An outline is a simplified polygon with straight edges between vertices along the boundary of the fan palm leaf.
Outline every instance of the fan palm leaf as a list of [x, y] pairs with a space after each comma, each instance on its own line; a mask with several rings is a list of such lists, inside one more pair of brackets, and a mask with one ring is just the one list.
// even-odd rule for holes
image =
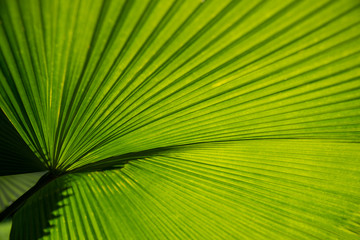
[[31, 195], [14, 214], [11, 239], [309, 239], [355, 239], [359, 238], [360, 190], [360, 2], [351, 0], [329, 1], [240, 1], [236, 0], [176, 1], [117, 1], [94, 0], [50, 1], [0, 0], [0, 107], [3, 112], [4, 131], [0, 133], [0, 141], [5, 144], [0, 153], [1, 175], [48, 170], [44, 185], [30, 191]]

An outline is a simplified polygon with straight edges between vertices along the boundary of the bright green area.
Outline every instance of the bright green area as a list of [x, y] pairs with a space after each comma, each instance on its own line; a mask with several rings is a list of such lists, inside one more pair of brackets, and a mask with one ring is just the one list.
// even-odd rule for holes
[[360, 75], [359, 65], [360, 59], [360, 9], [357, 1], [213, 1], [125, 1], [74, 1], [1, 1], [1, 72], [0, 105], [21, 135], [42, 161], [51, 168], [71, 169], [116, 155], [159, 147], [208, 141], [256, 138], [308, 138], [359, 139]]
[[[360, 154], [357, 143], [337, 143], [314, 140], [269, 140], [255, 140], [213, 144], [202, 144], [195, 146], [168, 150], [150, 157], [130, 162], [122, 169], [88, 173], [78, 173], [61, 177], [36, 193], [14, 217], [14, 239], [26, 239], [35, 232], [39, 239], [112, 239], [116, 238], [121, 239], [358, 239], [360, 226], [356, 219], [359, 214], [360, 194]], [[28, 219], [25, 226], [22, 218]]]
[[359, 239], [360, 230], [360, 2], [352, 0], [257, 1], [251, 0], [169, 0], [152, 1], [98, 0], [0, 0], [0, 109], [5, 113], [0, 116], [0, 175], [39, 171], [44, 168], [68, 173], [36, 192], [14, 216], [13, 239], [246, 239]]
[[11, 228], [12, 222], [8, 220], [9, 221], [1, 222], [0, 225], [0, 240], [8, 240], [10, 235]]

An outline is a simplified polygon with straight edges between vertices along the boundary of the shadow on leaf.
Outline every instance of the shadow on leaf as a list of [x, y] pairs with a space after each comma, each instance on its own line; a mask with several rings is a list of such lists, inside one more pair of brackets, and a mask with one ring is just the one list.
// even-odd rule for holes
[[30, 197], [20, 209], [13, 215], [13, 224], [10, 236], [10, 239], [40, 239], [49, 235], [50, 229], [56, 227], [53, 222], [62, 215], [62, 211], [68, 204], [67, 200], [72, 194], [72, 190], [68, 183], [70, 180], [70, 175], [64, 175], [50, 182]]
[[46, 169], [44, 167], [36, 156], [27, 145], [12, 124], [7, 118], [1, 109], [0, 110], [0, 169], [0, 175], [7, 175], [31, 172], [43, 171]]

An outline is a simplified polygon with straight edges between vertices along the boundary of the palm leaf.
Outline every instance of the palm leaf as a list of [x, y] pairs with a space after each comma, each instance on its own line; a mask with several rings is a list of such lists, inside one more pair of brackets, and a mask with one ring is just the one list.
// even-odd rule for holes
[[45, 172], [35, 172], [37, 173], [32, 173], [12, 175], [4, 176], [0, 176], [0, 212], [2, 211], [11, 204], [11, 203], [22, 195], [33, 186], [35, 185], [35, 184], [44, 173]]
[[[171, 149], [147, 158], [132, 161], [120, 170], [108, 170], [104, 172], [80, 173], [64, 176], [37, 192], [14, 217], [14, 228], [12, 234], [15, 239], [23, 239], [36, 233], [38, 238], [49, 236], [53, 239], [78, 238], [95, 239], [112, 239], [116, 236], [121, 239], [187, 239], [191, 238], [198, 239], [357, 239], [360, 228], [359, 222], [355, 221], [359, 214], [360, 155], [357, 144], [340, 143], [312, 140], [270, 140], [264, 145], [264, 140], [206, 144], [190, 147]], [[47, 224], [45, 216], [52, 215], [48, 224], [55, 227], [42, 228]], [[22, 217], [28, 221], [25, 227]]]
[[9, 239], [9, 236], [11, 228], [11, 221], [4, 221], [6, 222], [1, 222], [0, 225], [0, 240], [5, 240]]
[[4, 175], [26, 173], [26, 172], [43, 171], [46, 169], [39, 160], [36, 156], [26, 144], [11, 123], [0, 109], [0, 168], [0, 178]]
[[29, 193], [31, 188], [35, 186], [36, 183], [45, 172], [37, 172], [33, 173], [19, 174], [14, 175], [0, 176], [0, 207], [1, 219], [7, 219], [0, 223], [0, 240], [4, 240], [9, 239], [10, 231], [12, 223], [8, 216], [11, 210], [19, 207], [17, 203], [22, 202], [21, 199], [28, 195], [32, 196]]
[[[359, 232], [359, 193], [360, 87], [360, 3], [352, 0], [332, 1], [145, 1], [84, 1], [2, 0], [0, 6], [0, 107], [32, 152], [44, 167], [63, 176], [53, 181], [33, 195], [15, 215], [12, 235], [13, 239], [54, 238], [134, 238], [259, 239], [263, 238], [278, 239], [357, 239]], [[0, 161], [3, 166], [22, 162], [15, 159]]]

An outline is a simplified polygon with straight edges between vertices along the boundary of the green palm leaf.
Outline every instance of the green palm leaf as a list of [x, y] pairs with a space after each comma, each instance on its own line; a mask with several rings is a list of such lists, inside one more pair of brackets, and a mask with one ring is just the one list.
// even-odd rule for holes
[[[12, 135], [0, 134], [0, 141], [6, 143], [18, 133], [26, 144], [24, 154], [15, 155], [5, 149], [0, 152], [1, 167], [8, 169], [17, 164], [22, 166], [22, 173], [46, 167], [52, 176], [61, 176], [35, 193], [13, 217], [12, 238], [102, 239], [190, 239], [357, 239], [359, 234], [360, 87], [360, 3], [352, 0], [332, 1], [192, 1], [87, 1], [1, 0], [0, 8], [0, 107], [4, 113], [5, 129], [13, 129]], [[9, 169], [0, 174], [11, 174]]]
[[0, 154], [1, 158], [0, 165], [0, 179], [2, 175], [16, 174], [30, 172], [39, 171], [43, 171], [46, 169], [39, 160], [36, 156], [26, 144], [11, 123], [0, 109]]
[[0, 176], [0, 211], [2, 211], [12, 203], [12, 201], [16, 200], [18, 198], [33, 186], [39, 179], [43, 174], [44, 176], [44, 172], [38, 172], [34, 173], [21, 174], [5, 176]]
[[[226, 143], [206, 144], [168, 150], [147, 158], [132, 161], [121, 169], [90, 173], [79, 173], [64, 176], [51, 183], [35, 194], [15, 216], [13, 234], [14, 238], [24, 239], [28, 236], [45, 237], [50, 234], [52, 239], [81, 239], [111, 239], [115, 236], [121, 239], [190, 239], [322, 239], [356, 239], [360, 225], [354, 220], [359, 216], [360, 190], [358, 183], [360, 179], [360, 155], [357, 144], [336, 143], [312, 140], [270, 140], [265, 146], [263, 140]], [[43, 229], [51, 213], [49, 224], [56, 227]], [[25, 226], [21, 218], [26, 218], [28, 222]]]
[[1, 240], [5, 240], [9, 239], [9, 236], [11, 228], [11, 221], [4, 221], [6, 222], [1, 222], [0, 225], [0, 238]]

